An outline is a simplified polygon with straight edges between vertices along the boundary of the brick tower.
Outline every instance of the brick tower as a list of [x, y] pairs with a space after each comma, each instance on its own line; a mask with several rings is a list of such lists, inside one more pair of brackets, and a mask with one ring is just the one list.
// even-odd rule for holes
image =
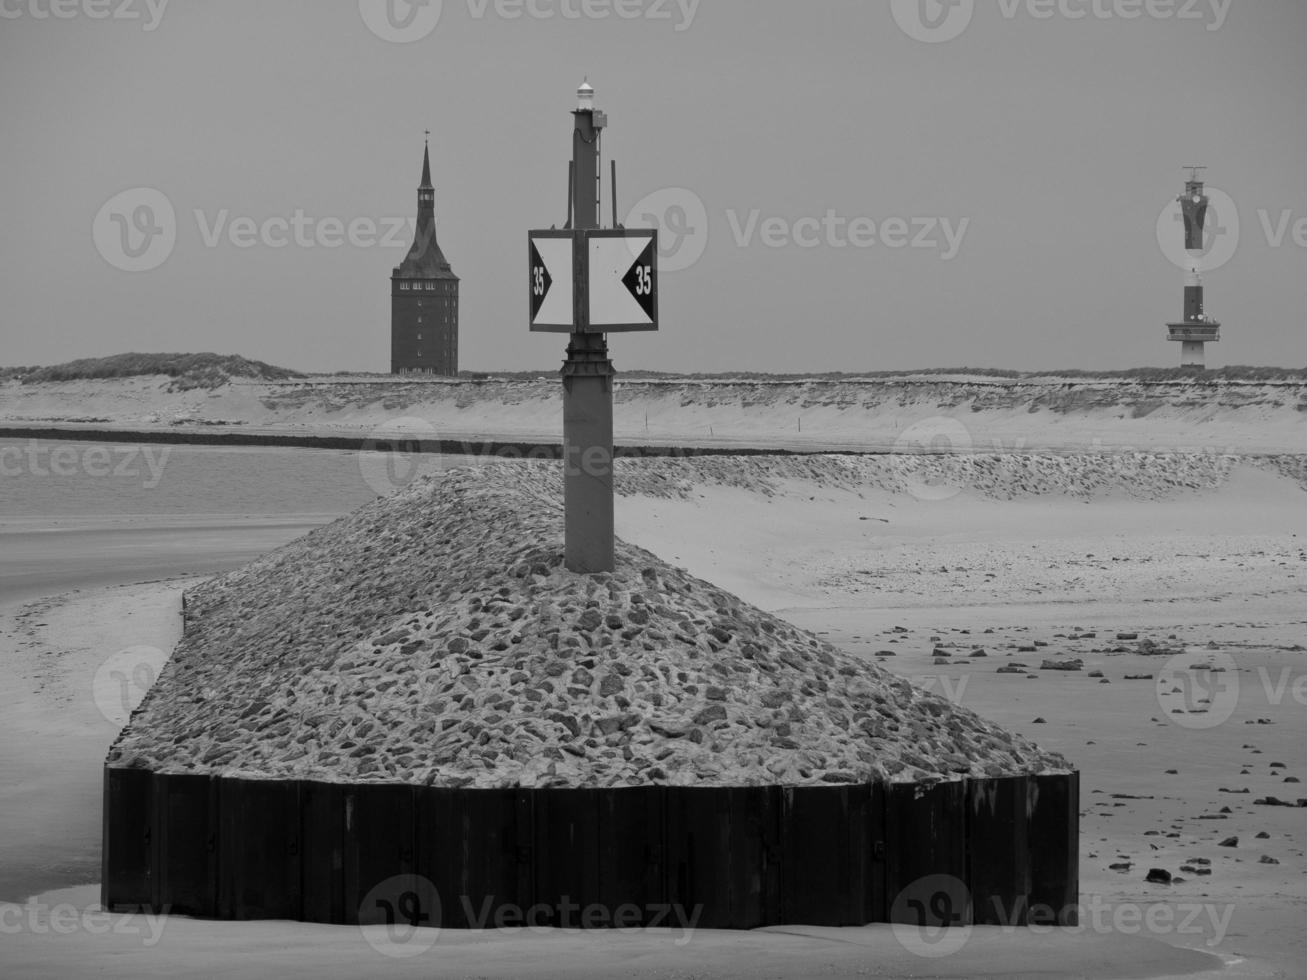
[[433, 186], [430, 175], [429, 151], [425, 145], [414, 242], [402, 263], [394, 268], [391, 279], [392, 307], [391, 334], [391, 374], [421, 373], [456, 377], [458, 370], [458, 277], [454, 274], [437, 241]]

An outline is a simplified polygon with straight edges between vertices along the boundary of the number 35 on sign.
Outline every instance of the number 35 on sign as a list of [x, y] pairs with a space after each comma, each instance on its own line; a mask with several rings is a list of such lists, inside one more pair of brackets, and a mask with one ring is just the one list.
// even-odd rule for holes
[[[530, 328], [535, 331], [617, 332], [658, 329], [657, 296], [657, 232], [653, 229], [550, 230], [529, 232], [529, 290]], [[578, 267], [582, 274], [573, 275]]]

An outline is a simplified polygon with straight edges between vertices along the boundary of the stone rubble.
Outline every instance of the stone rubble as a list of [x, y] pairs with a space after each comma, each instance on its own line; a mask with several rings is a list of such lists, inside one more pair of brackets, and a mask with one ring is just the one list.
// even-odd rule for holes
[[611, 787], [627, 785], [797, 785], [911, 781], [1071, 771], [1070, 763], [867, 661], [854, 657], [637, 547], [618, 541], [616, 572], [585, 577], [563, 568], [561, 481], [557, 465], [498, 463], [455, 469], [408, 487], [187, 593], [187, 630], [165, 669], [110, 751], [109, 765], [249, 778], [290, 778], [463, 787]]

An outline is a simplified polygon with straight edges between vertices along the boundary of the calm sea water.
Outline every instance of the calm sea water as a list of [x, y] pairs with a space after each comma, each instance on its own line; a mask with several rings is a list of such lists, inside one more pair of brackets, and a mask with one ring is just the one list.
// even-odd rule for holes
[[180, 446], [0, 439], [0, 605], [78, 589], [156, 580], [181, 575], [206, 575], [229, 570], [411, 481], [448, 465], [452, 457], [288, 448]]
[[[0, 439], [0, 610], [46, 595], [189, 575], [208, 575], [234, 568], [447, 462], [447, 458], [303, 449], [174, 446]], [[31, 719], [60, 708], [48, 700], [32, 648], [23, 634], [0, 633], [0, 898], [17, 901], [37, 892], [99, 880], [101, 760], [110, 735], [101, 730], [79, 731], [74, 723], [60, 735], [62, 750], [40, 741]], [[70, 690], [84, 692], [89, 678], [57, 675]]]
[[292, 448], [180, 446], [0, 439], [0, 519], [54, 517], [109, 517], [129, 515], [190, 516], [206, 515], [269, 516], [296, 514], [341, 514], [402, 483], [411, 464], [409, 458], [386, 459], [383, 454]]

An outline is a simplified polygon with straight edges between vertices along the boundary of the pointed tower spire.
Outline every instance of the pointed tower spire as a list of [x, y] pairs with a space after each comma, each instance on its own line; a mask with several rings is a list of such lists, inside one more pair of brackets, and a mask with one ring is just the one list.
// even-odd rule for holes
[[437, 242], [434, 208], [434, 189], [430, 175], [429, 149], [424, 143], [424, 151], [421, 183], [417, 191], [417, 211], [414, 242], [401, 265], [395, 268], [395, 276], [399, 278], [423, 278], [456, 279]]
[[429, 130], [426, 129], [424, 141], [424, 155], [421, 181], [419, 189], [433, 189], [430, 175], [429, 152]]

